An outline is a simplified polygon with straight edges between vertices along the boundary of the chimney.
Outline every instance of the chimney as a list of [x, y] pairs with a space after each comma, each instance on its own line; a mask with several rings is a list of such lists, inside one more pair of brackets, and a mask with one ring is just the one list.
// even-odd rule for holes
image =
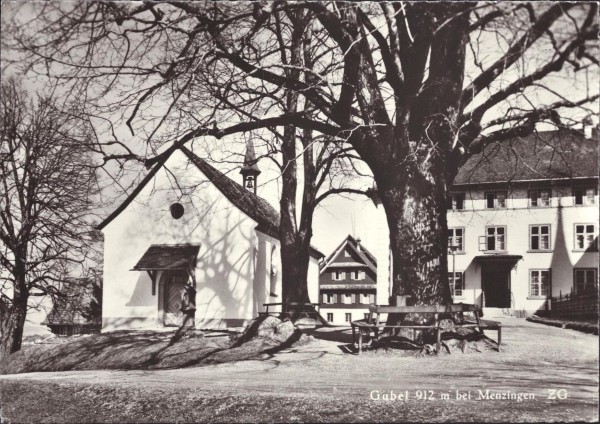
[[599, 125], [594, 126], [591, 131], [591, 138], [596, 141], [599, 141], [600, 123]]
[[588, 116], [583, 120], [582, 124], [582, 128], [584, 135], [585, 139], [589, 139], [594, 137], [594, 127], [592, 119]]
[[361, 252], [361, 239], [359, 238], [356, 239], [357, 247], [356, 245], [357, 251]]

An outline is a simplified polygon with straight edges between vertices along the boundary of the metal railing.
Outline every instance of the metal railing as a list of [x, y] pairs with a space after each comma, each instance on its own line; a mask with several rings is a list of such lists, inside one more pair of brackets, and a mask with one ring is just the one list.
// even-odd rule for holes
[[577, 294], [573, 294], [550, 298], [548, 300], [548, 308], [551, 316], [556, 316], [572, 317], [583, 316], [598, 316], [598, 294], [597, 290], [590, 290], [585, 292]]

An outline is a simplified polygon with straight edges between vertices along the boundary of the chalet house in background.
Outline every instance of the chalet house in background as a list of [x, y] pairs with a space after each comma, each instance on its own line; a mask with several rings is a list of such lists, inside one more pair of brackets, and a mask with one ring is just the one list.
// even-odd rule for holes
[[[281, 278], [279, 230], [279, 214], [269, 203], [256, 194], [256, 183], [260, 171], [256, 163], [253, 146], [249, 143], [239, 184], [184, 147], [154, 167], [119, 208], [97, 227], [104, 233], [104, 261], [103, 330], [143, 328], [159, 328], [181, 325], [183, 317], [181, 309], [182, 295], [186, 283], [195, 286], [195, 326], [201, 328], [244, 326], [264, 310], [263, 304], [281, 302]], [[313, 248], [309, 265], [308, 288], [311, 299], [318, 297], [319, 263], [322, 254]]]
[[[482, 306], [485, 314], [491, 316], [516, 313], [530, 315], [547, 308], [547, 298], [571, 293], [587, 293], [591, 296], [598, 296], [598, 232], [599, 222], [598, 173], [598, 133], [585, 135], [582, 131], [562, 130], [535, 133], [524, 138], [487, 146], [484, 151], [471, 157], [461, 169], [454, 182], [448, 202], [448, 268], [454, 302], [474, 303]], [[376, 255], [379, 266], [377, 284], [377, 303], [386, 304], [390, 291], [389, 245], [379, 241]], [[388, 233], [382, 208], [375, 195], [374, 200], [378, 207], [376, 225], [379, 240], [385, 240]]]
[[368, 304], [374, 304], [376, 295], [377, 265], [375, 257], [362, 245], [360, 239], [356, 239], [349, 235], [323, 263], [320, 273], [319, 285], [320, 291], [320, 313], [329, 323], [347, 325], [354, 320], [363, 319], [368, 311]]
[[101, 310], [102, 290], [101, 281], [90, 278], [72, 278], [60, 283], [58, 289], [63, 296], [54, 298], [53, 307], [42, 323], [50, 328], [51, 332], [60, 336], [70, 336], [74, 335], [100, 333], [102, 321]]

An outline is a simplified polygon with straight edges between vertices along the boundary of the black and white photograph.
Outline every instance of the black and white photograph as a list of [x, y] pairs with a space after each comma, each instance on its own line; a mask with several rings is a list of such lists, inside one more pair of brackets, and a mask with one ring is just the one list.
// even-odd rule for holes
[[598, 2], [476, 1], [196, 1], [2, 0], [0, 43], [0, 423], [264, 423], [599, 422], [599, 269], [600, 19]]

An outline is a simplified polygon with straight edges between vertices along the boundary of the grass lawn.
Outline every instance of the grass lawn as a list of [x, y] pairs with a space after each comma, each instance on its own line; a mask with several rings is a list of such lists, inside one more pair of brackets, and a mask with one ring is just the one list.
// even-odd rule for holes
[[[11, 355], [0, 367], [0, 374], [8, 374], [29, 372], [108, 369], [162, 369], [181, 368], [259, 358], [272, 349], [277, 349], [279, 345], [271, 339], [257, 338], [238, 346], [235, 343], [236, 336], [223, 331], [181, 333], [177, 331], [164, 332], [142, 331], [116, 331], [66, 339], [55, 339], [54, 343], [25, 346], [22, 350]], [[308, 341], [304, 338], [299, 343]]]
[[358, 398], [347, 395], [314, 397], [300, 396], [293, 393], [256, 393], [251, 391], [233, 394], [225, 390], [179, 389], [173, 387], [165, 388], [122, 388], [111, 386], [93, 386], [88, 384], [52, 383], [40, 386], [37, 382], [19, 382], [15, 381], [1, 386], [5, 417], [15, 417], [9, 422], [54, 422], [75, 423], [98, 422], [286, 422], [443, 422], [459, 420], [469, 422], [511, 422], [517, 417], [520, 422], [557, 421], [580, 420], [582, 416], [592, 417], [594, 406], [592, 402], [585, 406], [575, 401], [567, 402], [542, 400], [508, 404], [506, 400], [482, 401], [475, 400], [449, 401], [440, 400], [418, 401], [373, 401], [366, 397]]
[[[113, 370], [53, 372], [9, 375], [0, 377], [0, 397], [3, 416], [11, 422], [287, 422], [439, 422], [460, 421], [477, 422], [598, 421], [598, 337], [593, 335], [528, 322], [521, 319], [504, 319], [503, 348], [501, 353], [489, 350], [419, 358], [402, 356], [392, 349], [366, 352], [361, 356], [345, 353], [351, 330], [344, 328], [322, 329], [314, 336], [319, 338], [316, 342], [248, 360], [179, 369], [117, 371]], [[409, 400], [373, 400], [374, 393], [386, 394], [409, 392]], [[479, 390], [494, 394], [510, 393], [514, 397], [505, 399], [479, 398]], [[456, 391], [462, 394], [471, 393], [471, 399], [457, 399]], [[517, 400], [516, 394], [532, 394], [534, 398]]]

